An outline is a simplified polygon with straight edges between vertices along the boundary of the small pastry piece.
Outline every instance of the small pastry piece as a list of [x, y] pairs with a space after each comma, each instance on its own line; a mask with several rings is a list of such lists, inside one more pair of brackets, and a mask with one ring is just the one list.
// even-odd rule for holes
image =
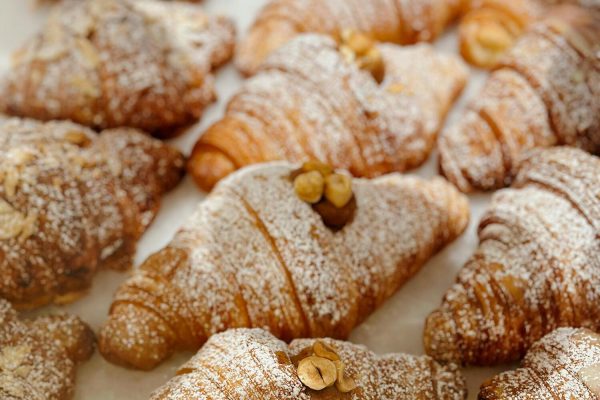
[[158, 210], [161, 196], [177, 184], [182, 176], [184, 161], [180, 153], [159, 141], [137, 131], [125, 128], [104, 131], [99, 136], [94, 132], [77, 124], [66, 122], [36, 122], [32, 120], [11, 119], [0, 124], [0, 297], [8, 300], [19, 309], [35, 308], [50, 303], [64, 303], [74, 301], [91, 283], [92, 276], [101, 266], [122, 269], [129, 267], [139, 238], [151, 222]]
[[489, 365], [504, 363], [522, 358], [532, 344], [546, 334], [561, 326], [584, 327], [600, 332], [600, 159], [575, 148], [557, 147], [534, 151], [523, 162], [512, 188], [503, 190], [494, 195], [491, 206], [479, 225], [480, 246], [460, 272], [456, 282], [445, 295], [441, 306], [428, 317], [425, 328], [424, 340], [427, 353], [439, 361], [451, 361], [466, 364]]
[[[395, 174], [371, 180], [357, 179], [352, 180], [352, 201], [342, 208], [328, 208], [334, 215], [325, 215], [297, 195], [293, 181], [298, 172], [291, 164], [273, 163], [247, 167], [222, 181], [166, 247], [146, 260], [116, 293], [107, 322], [100, 334], [100, 350], [109, 361], [141, 369], [153, 368], [176, 351], [197, 349], [213, 334], [236, 327], [258, 327], [267, 329], [277, 337], [288, 341], [295, 338], [329, 336], [342, 339], [418, 271], [431, 256], [462, 233], [468, 221], [468, 200], [440, 177], [428, 181]], [[345, 216], [351, 206], [349, 218], [333, 218], [337, 212]], [[325, 223], [335, 220], [336, 226], [330, 227]]]
[[212, 69], [227, 61], [232, 55], [235, 35], [232, 23], [226, 18], [207, 16], [198, 5], [150, 0], [85, 0], [66, 2], [54, 10], [42, 32], [14, 54], [12, 66], [0, 85], [0, 111], [12, 115], [46, 120], [67, 119], [98, 129], [127, 126], [163, 135], [175, 134], [176, 128], [195, 122], [200, 116], [205, 106], [215, 100]]
[[421, 399], [426, 400], [461, 400], [466, 398], [465, 382], [455, 365], [441, 366], [427, 356], [414, 356], [403, 354], [376, 355], [363, 346], [331, 339], [305, 339], [295, 340], [289, 345], [260, 329], [235, 329], [213, 336], [208, 342], [194, 357], [180, 368], [175, 377], [153, 393], [150, 400], [298, 400], [327, 399], [380, 400], [384, 399], [405, 400]]
[[466, 82], [467, 69], [458, 57], [436, 53], [430, 45], [424, 44], [408, 47], [376, 43], [356, 32], [346, 34], [340, 44], [326, 36], [310, 34], [298, 37], [277, 51], [265, 62], [256, 76], [248, 80], [227, 106], [226, 115], [203, 134], [193, 150], [187, 169], [202, 189], [210, 190], [218, 180], [237, 169], [249, 164], [275, 160], [301, 162], [312, 159], [319, 159], [338, 168], [349, 170], [354, 176], [372, 177], [395, 171], [404, 171], [418, 166], [427, 159], [448, 110]]
[[503, 373], [482, 384], [478, 400], [511, 400], [515, 399], [530, 400], [547, 400], [562, 399], [595, 400], [600, 399], [600, 335], [586, 329], [560, 328], [549, 334], [534, 344], [528, 352], [519, 369]]
[[506, 52], [530, 25], [542, 18], [552, 5], [562, 3], [571, 3], [595, 10], [600, 11], [600, 0], [470, 0], [467, 7], [468, 11], [459, 23], [459, 37], [461, 54], [467, 61], [476, 66], [484, 68], [491, 68], [496, 66]]
[[247, 35], [241, 42], [236, 53], [236, 65], [244, 74], [252, 74], [256, 72], [263, 61], [275, 50], [293, 38], [303, 33], [316, 33], [332, 35], [339, 38], [345, 30], [359, 31], [380, 42], [391, 42], [399, 44], [410, 44], [422, 41], [433, 41], [458, 14], [462, 9], [462, 0], [309, 0], [305, 1], [289, 0], [272, 0], [263, 8]]
[[0, 299], [0, 398], [4, 400], [67, 400], [73, 397], [75, 383], [76, 365], [90, 358], [94, 350], [94, 335], [89, 326], [76, 317], [67, 314], [39, 317], [32, 320], [20, 320], [15, 311], [7, 301]]
[[442, 132], [438, 139], [441, 172], [462, 191], [491, 190], [506, 186], [513, 180], [520, 156], [530, 148], [557, 145], [576, 146], [595, 154], [600, 153], [600, 66], [597, 55], [600, 50], [600, 15], [574, 6], [560, 6], [520, 39], [502, 60], [498, 69], [492, 73], [480, 94], [473, 100], [465, 114], [457, 124]]

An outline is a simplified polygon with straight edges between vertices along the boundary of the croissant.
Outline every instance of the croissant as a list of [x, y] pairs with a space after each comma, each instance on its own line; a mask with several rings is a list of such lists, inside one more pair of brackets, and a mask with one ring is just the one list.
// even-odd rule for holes
[[[103, 355], [114, 363], [149, 370], [178, 350], [196, 350], [213, 334], [235, 327], [260, 327], [287, 341], [301, 337], [325, 337], [343, 338], [414, 274], [436, 251], [459, 235], [468, 223], [468, 204], [466, 198], [440, 177], [429, 181], [397, 174], [370, 180], [357, 179], [352, 182], [348, 175], [334, 174], [323, 178], [318, 170], [326, 168], [309, 169], [293, 179], [297, 172], [288, 163], [274, 163], [248, 167], [222, 181], [166, 247], [146, 260], [116, 293], [108, 320], [100, 334], [99, 347]], [[313, 196], [320, 190], [326, 197]]]
[[565, 399], [596, 400], [600, 397], [600, 335], [586, 329], [561, 328], [556, 330], [533, 345], [518, 370], [502, 373], [482, 385], [478, 400], [524, 399], [539, 400]]
[[427, 356], [412, 356], [404, 354], [389, 354], [378, 356], [363, 346], [331, 339], [305, 339], [295, 340], [289, 345], [277, 339], [269, 333], [259, 329], [235, 329], [220, 334], [214, 335], [196, 355], [179, 369], [175, 377], [153, 393], [150, 400], [182, 400], [203, 399], [254, 400], [365, 399], [379, 400], [384, 399], [407, 400], [420, 399], [466, 399], [465, 382], [455, 365], [441, 366]]
[[236, 65], [244, 74], [254, 74], [269, 54], [293, 38], [303, 33], [320, 33], [339, 37], [344, 30], [352, 30], [359, 31], [378, 41], [405, 44], [434, 40], [459, 13], [462, 9], [463, 0], [309, 0], [305, 1], [291, 0], [271, 0], [261, 11], [244, 39], [240, 43], [236, 52]]
[[12, 66], [0, 84], [0, 111], [10, 115], [46, 120], [67, 119], [98, 129], [128, 126], [163, 135], [176, 134], [176, 128], [195, 122], [200, 116], [205, 106], [215, 100], [214, 81], [210, 71], [226, 61], [232, 56], [235, 37], [232, 21], [222, 17], [209, 17], [196, 5], [175, 2], [122, 0], [87, 0], [83, 1], [68, 1], [53, 10], [44, 30], [14, 54]]
[[7, 301], [0, 299], [0, 397], [4, 400], [64, 400], [71, 399], [74, 392], [76, 365], [91, 358], [94, 348], [94, 336], [90, 327], [75, 316], [65, 314], [39, 317], [32, 320], [20, 320], [15, 311]]
[[457, 124], [442, 132], [438, 141], [440, 156], [440, 168], [443, 174], [463, 191], [496, 189], [508, 185], [514, 177], [520, 156], [530, 148], [557, 145], [572, 145], [593, 153], [600, 153], [600, 65], [596, 55], [600, 49], [600, 15], [572, 6], [561, 6], [520, 39], [503, 59], [499, 69], [492, 73], [483, 89]]
[[[202, 189], [210, 190], [219, 179], [247, 164], [284, 159], [295, 163], [317, 158], [339, 168], [347, 169], [356, 176], [372, 177], [394, 171], [402, 171], [418, 166], [426, 160], [435, 142], [436, 135], [449, 108], [464, 86], [467, 78], [467, 69], [458, 57], [440, 54], [427, 44], [405, 48], [389, 44], [377, 45], [360, 33], [350, 33], [342, 46], [326, 36], [304, 35], [292, 41], [271, 56], [262, 67], [259, 74], [247, 81], [229, 103], [224, 118], [209, 128], [196, 144], [188, 164], [188, 170]], [[382, 84], [378, 84], [374, 78], [381, 72], [377, 60], [385, 67]]]
[[153, 219], [158, 210], [161, 196], [177, 184], [181, 178], [184, 162], [180, 153], [159, 141], [131, 129], [106, 130], [99, 135], [87, 128], [68, 122], [36, 122], [32, 120], [11, 119], [0, 125], [0, 276], [0, 297], [9, 300], [17, 309], [30, 309], [50, 303], [66, 303], [77, 299], [90, 284], [93, 275], [101, 267], [123, 269], [131, 264], [136, 242]]
[[467, 3], [466, 12], [459, 25], [459, 45], [461, 53], [466, 60], [477, 67], [490, 68], [495, 67], [506, 52], [531, 24], [541, 19], [548, 11], [551, 5], [561, 3], [565, 4], [572, 3], [595, 10], [600, 10], [600, 0], [513, 0], [509, 1], [497, 0], [471, 0]]
[[438, 361], [452, 360], [466, 364], [491, 365], [520, 359], [534, 342], [555, 329], [562, 326], [583, 327], [600, 332], [600, 159], [575, 148], [558, 147], [533, 151], [524, 161], [512, 188], [503, 190], [494, 195], [491, 206], [479, 224], [480, 243], [476, 252], [461, 270], [455, 283], [445, 295], [441, 307], [429, 315], [425, 328], [424, 340], [427, 353]]

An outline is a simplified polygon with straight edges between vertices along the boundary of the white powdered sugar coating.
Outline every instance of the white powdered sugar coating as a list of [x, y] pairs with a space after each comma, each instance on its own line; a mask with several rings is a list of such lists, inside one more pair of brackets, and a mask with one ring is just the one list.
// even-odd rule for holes
[[[212, 334], [234, 327], [261, 327], [284, 339], [329, 336], [342, 338], [413, 275], [436, 251], [460, 234], [467, 224], [468, 210], [466, 199], [441, 178], [429, 181], [398, 175], [385, 176], [372, 181], [354, 180], [354, 191], [358, 207], [353, 221], [336, 233], [325, 226], [319, 214], [296, 196], [290, 177], [293, 167], [285, 162], [247, 167], [222, 181], [177, 234], [171, 243], [156, 256], [151, 257], [118, 292], [111, 316], [102, 335], [101, 348], [104, 353], [126, 353], [123, 363], [154, 353], [155, 345], [163, 340], [172, 341], [164, 356], [180, 347], [196, 349]], [[122, 333], [137, 331], [143, 323], [138, 314], [166, 316], [153, 333], [129, 336]], [[173, 267], [163, 267], [164, 260], [174, 260], [173, 251], [178, 254]], [[138, 311], [124, 308], [124, 304], [146, 305]], [[143, 278], [155, 283], [141, 287], [139, 281]], [[188, 334], [186, 326], [193, 326], [196, 330]]]
[[237, 329], [213, 336], [198, 354], [180, 368], [176, 377], [153, 393], [152, 400], [189, 400], [193, 399], [214, 400], [248, 400], [252, 399], [271, 400], [304, 400], [326, 398], [357, 400], [407, 400], [416, 398], [454, 400], [465, 399], [464, 381], [454, 366], [442, 367], [426, 356], [411, 356], [403, 354], [392, 354], [377, 356], [362, 346], [329, 339], [322, 340], [335, 350], [344, 364], [346, 374], [356, 380], [358, 388], [346, 394], [339, 393], [333, 388], [320, 392], [308, 389], [299, 379], [292, 358], [314, 344], [314, 340], [304, 339], [293, 341], [289, 346], [265, 331], [254, 329]]

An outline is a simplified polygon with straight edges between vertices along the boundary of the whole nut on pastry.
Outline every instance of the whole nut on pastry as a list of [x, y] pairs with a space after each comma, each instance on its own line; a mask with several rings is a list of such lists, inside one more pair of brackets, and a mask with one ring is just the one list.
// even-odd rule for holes
[[319, 202], [323, 195], [325, 180], [319, 171], [310, 171], [308, 172], [302, 173], [294, 179], [294, 188], [296, 193], [300, 199], [308, 203], [313, 204]]
[[343, 41], [345, 45], [349, 47], [355, 54], [361, 56], [365, 54], [373, 47], [375, 43], [371, 38], [364, 34], [353, 30], [344, 30], [341, 35]]
[[337, 369], [333, 361], [317, 356], [310, 356], [300, 361], [297, 371], [299, 378], [304, 385], [314, 390], [322, 390], [333, 385], [337, 378]]
[[333, 174], [325, 177], [325, 196], [336, 208], [342, 208], [348, 204], [353, 195], [352, 190], [352, 182], [350, 176], [339, 174]]
[[378, 83], [382, 82], [385, 76], [385, 67], [381, 53], [379, 49], [375, 47], [373, 47], [363, 56], [358, 60], [358, 64], [360, 68], [369, 72]]
[[338, 361], [341, 359], [336, 352], [330, 347], [318, 339], [313, 346], [313, 350], [316, 356], [322, 357], [332, 361]]
[[357, 385], [354, 379], [345, 376], [345, 367], [342, 361], [338, 360], [339, 361], [334, 361], [336, 368], [337, 373], [337, 377], [335, 385], [339, 392], [343, 393], [347, 393], [355, 389]]
[[312, 160], [305, 162], [302, 166], [302, 170], [305, 172], [316, 171], [320, 172], [323, 177], [326, 177], [330, 175], [334, 172], [333, 168], [329, 165], [319, 161]]

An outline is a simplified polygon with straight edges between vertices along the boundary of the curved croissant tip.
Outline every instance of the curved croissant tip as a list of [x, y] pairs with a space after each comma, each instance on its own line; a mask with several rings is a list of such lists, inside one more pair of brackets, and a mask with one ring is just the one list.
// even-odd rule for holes
[[101, 354], [109, 361], [115, 364], [135, 369], [150, 370], [154, 368], [171, 355], [173, 350], [169, 335], [169, 327], [157, 316], [150, 310], [130, 304], [118, 304], [111, 312], [109, 319], [99, 334], [98, 346]]
[[451, 315], [438, 310], [436, 310], [429, 315], [425, 324], [424, 337], [424, 345], [426, 353], [437, 361], [446, 363], [450, 362], [455, 363], [460, 363], [461, 359], [460, 354], [460, 350], [457, 343], [456, 328]]
[[210, 192], [215, 185], [222, 179], [237, 169], [233, 162], [224, 154], [216, 150], [209, 150], [199, 149], [193, 151], [187, 165], [188, 172], [193, 178], [197, 185], [205, 192]]

